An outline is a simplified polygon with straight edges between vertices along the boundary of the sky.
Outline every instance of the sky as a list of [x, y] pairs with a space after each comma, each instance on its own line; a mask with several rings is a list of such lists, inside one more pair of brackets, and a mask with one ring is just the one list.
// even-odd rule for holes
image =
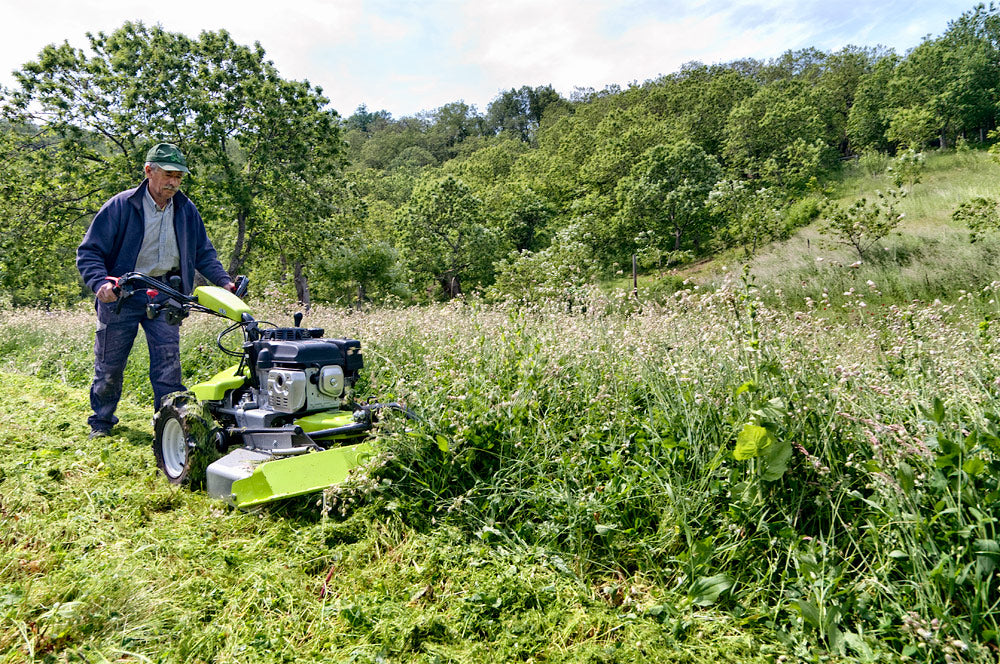
[[364, 103], [369, 111], [387, 110], [396, 118], [432, 110], [462, 100], [482, 112], [503, 91], [524, 86], [551, 85], [567, 98], [577, 89], [636, 84], [678, 71], [685, 62], [721, 63], [743, 58], [768, 59], [787, 51], [810, 47], [833, 52], [848, 45], [889, 47], [902, 54], [928, 36], [939, 36], [952, 21], [976, 6], [975, 0], [611, 0], [177, 0], [137, 2], [133, 0], [0, 0], [0, 86], [13, 87], [13, 72], [34, 59], [45, 45], [65, 42], [87, 50], [87, 33], [111, 32], [129, 19], [195, 37], [203, 31], [227, 30], [239, 44], [260, 43], [285, 79], [306, 80], [322, 88], [333, 108], [346, 117]]

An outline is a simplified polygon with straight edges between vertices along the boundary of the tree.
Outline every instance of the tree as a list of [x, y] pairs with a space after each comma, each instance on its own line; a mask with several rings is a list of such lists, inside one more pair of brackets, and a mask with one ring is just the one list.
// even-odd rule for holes
[[490, 280], [497, 242], [493, 232], [481, 223], [483, 216], [482, 203], [461, 180], [449, 175], [441, 178], [427, 177], [418, 183], [410, 200], [400, 212], [397, 225], [398, 235], [397, 247], [412, 273], [419, 278], [427, 278], [436, 282], [448, 297], [456, 297], [463, 292], [462, 283], [482, 284]]
[[569, 104], [550, 86], [541, 86], [533, 88], [529, 86], [523, 86], [519, 89], [512, 89], [504, 92], [488, 105], [486, 123], [488, 128], [495, 134], [506, 132], [526, 142], [531, 140], [540, 126], [546, 112], [556, 109], [567, 109]]
[[924, 107], [900, 108], [894, 114], [885, 133], [886, 138], [891, 141], [903, 146], [912, 151], [917, 152], [936, 135], [940, 126], [936, 117], [933, 112]]
[[672, 237], [673, 251], [680, 251], [685, 240], [693, 235], [693, 245], [697, 247], [703, 224], [708, 218], [704, 203], [715, 184], [722, 176], [722, 169], [714, 158], [692, 142], [683, 142], [670, 146], [658, 145], [645, 152], [628, 177], [623, 179], [618, 188], [619, 208], [625, 229], [637, 222], [640, 227], [632, 231], [650, 230], [660, 237]]
[[806, 145], [811, 145], [824, 138], [824, 129], [820, 113], [811, 100], [808, 86], [800, 80], [783, 80], [765, 86], [733, 108], [726, 125], [723, 155], [729, 164], [751, 177], [759, 177], [767, 159], [781, 160], [784, 152], [793, 144], [799, 141]]
[[435, 110], [431, 115], [430, 133], [435, 134], [449, 151], [448, 158], [455, 156], [458, 146], [469, 138], [481, 136], [485, 133], [485, 119], [477, 113], [476, 108], [461, 101], [446, 104]]
[[890, 52], [877, 60], [871, 71], [860, 79], [856, 88], [854, 100], [847, 117], [846, 133], [849, 144], [849, 151], [859, 152], [870, 151], [888, 151], [889, 145], [885, 135], [892, 115], [892, 109], [887, 106], [888, 88], [899, 59], [894, 53]]
[[14, 305], [39, 304], [59, 306], [76, 302], [82, 294], [74, 264], [75, 249], [83, 232], [82, 224], [88, 219], [93, 192], [100, 187], [87, 186], [61, 170], [51, 167], [58, 159], [58, 152], [51, 137], [44, 130], [29, 126], [12, 127], [0, 121], [0, 289]]
[[715, 228], [715, 239], [724, 247], [738, 246], [743, 248], [746, 259], [752, 258], [765, 243], [785, 237], [788, 232], [781, 216], [782, 201], [777, 192], [772, 188], [755, 189], [746, 181], [727, 179], [718, 182], [710, 193], [706, 202], [709, 209], [719, 220]]
[[816, 106], [822, 111], [826, 129], [826, 141], [831, 145], [836, 146], [841, 154], [845, 156], [851, 154], [851, 146], [848, 134], [848, 123], [860, 84], [871, 72], [874, 66], [885, 54], [882, 50], [849, 46], [826, 57], [816, 87]]
[[895, 186], [906, 194], [911, 193], [914, 185], [920, 182], [925, 163], [924, 153], [916, 152], [911, 148], [901, 152], [894, 158], [887, 169], [890, 173]]
[[903, 215], [897, 212], [895, 206], [900, 194], [895, 191], [878, 192], [876, 200], [872, 201], [862, 198], [845, 208], [832, 203], [828, 204], [823, 214], [826, 221], [820, 232], [832, 236], [838, 241], [853, 248], [858, 254], [859, 258], [864, 258], [866, 251], [877, 242], [885, 237], [899, 225]]
[[496, 283], [488, 289], [488, 294], [496, 299], [534, 300], [540, 298], [574, 298], [586, 285], [594, 280], [600, 271], [600, 266], [589, 246], [580, 239], [584, 234], [579, 224], [572, 223], [565, 228], [560, 230], [549, 246], [536, 253], [528, 250], [512, 253], [508, 258], [498, 262]]
[[38, 59], [15, 73], [20, 88], [8, 96], [5, 106], [20, 119], [44, 126], [58, 144], [61, 160], [55, 167], [71, 171], [79, 180], [99, 185], [98, 191], [86, 199], [90, 212], [114, 192], [133, 184], [146, 148], [162, 139], [176, 143], [186, 152], [197, 176], [187, 185], [211, 228], [217, 234], [235, 223], [228, 268], [232, 274], [242, 270], [254, 249], [275, 226], [307, 222], [292, 215], [273, 215], [267, 224], [264, 201], [271, 187], [283, 185], [291, 175], [307, 182], [339, 168], [343, 157], [338, 119], [320, 90], [305, 82], [283, 80], [258, 43], [253, 48], [236, 44], [227, 32], [203, 32], [197, 40], [131, 21], [110, 34], [87, 34], [91, 55], [65, 44], [45, 46]]
[[375, 297], [381, 298], [391, 294], [406, 295], [402, 284], [404, 280], [397, 250], [388, 243], [375, 241], [361, 233], [355, 233], [336, 246], [328, 253], [314, 257], [317, 275], [317, 290], [325, 289], [324, 299], [328, 301], [357, 302], [358, 306], [370, 301]]
[[717, 155], [722, 152], [725, 127], [730, 113], [734, 107], [756, 92], [758, 85], [751, 77], [728, 68], [699, 66], [685, 68], [680, 75], [667, 79], [651, 93], [650, 108], [661, 117], [668, 117], [675, 128], [675, 133], [701, 146], [707, 153]]
[[1000, 230], [1000, 204], [996, 199], [984, 197], [976, 197], [964, 202], [958, 206], [952, 215], [953, 220], [966, 225], [970, 232], [970, 242], [975, 243], [988, 233]]

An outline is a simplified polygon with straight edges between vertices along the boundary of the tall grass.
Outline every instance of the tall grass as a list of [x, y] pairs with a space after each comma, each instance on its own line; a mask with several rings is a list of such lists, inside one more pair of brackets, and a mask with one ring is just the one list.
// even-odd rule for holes
[[[136, 546], [166, 552], [173, 562], [146, 589], [127, 584], [117, 592], [145, 599], [131, 610], [142, 651], [226, 658], [252, 638], [243, 620], [261, 621], [262, 644], [286, 632], [310, 654], [326, 648], [364, 660], [437, 656], [443, 661], [482, 657], [469, 643], [494, 640], [507, 659], [635, 661], [648, 657], [690, 658], [705, 622], [724, 621], [704, 659], [718, 659], [729, 628], [743, 630], [776, 653], [816, 660], [825, 653], [866, 661], [992, 661], [997, 647], [999, 451], [997, 284], [939, 302], [883, 303], [876, 286], [858, 287], [836, 305], [817, 288], [797, 311], [774, 307], [750, 277], [734, 275], [712, 290], [684, 290], [663, 304], [638, 304], [623, 294], [595, 295], [568, 311], [564, 303], [521, 308], [485, 307], [474, 302], [396, 311], [358, 312], [318, 309], [306, 324], [363, 340], [367, 365], [359, 396], [403, 400], [423, 417], [417, 426], [388, 418], [378, 429], [379, 459], [282, 528], [280, 510], [255, 527], [249, 518], [171, 494], [137, 451], [117, 474], [143, 477], [125, 496], [82, 468], [55, 466], [63, 478], [80, 473], [95, 485], [77, 505], [102, 500], [121, 529], [162, 503], [199, 520], [223, 519], [226, 528], [211, 528], [214, 546], [190, 542], [160, 517]], [[58, 316], [8, 311], [0, 322], [8, 370], [42, 372], [82, 391], [89, 338], [87, 311]], [[78, 551], [87, 537], [74, 523], [72, 502], [41, 475], [14, 461], [14, 437], [5, 439], [3, 505], [19, 517], [16, 540], [53, 536]], [[30, 608], [29, 598], [49, 603], [66, 557], [44, 558], [46, 569], [34, 575], [20, 563], [19, 545], [8, 541], [0, 581], [15, 595], [3, 647], [20, 654], [33, 642], [30, 629], [65, 618]], [[184, 360], [191, 379], [218, 370], [209, 322], [193, 322], [184, 332]], [[325, 609], [296, 589], [304, 580], [279, 570], [286, 555], [315, 579], [348, 552], [352, 562], [329, 579], [338, 602]], [[121, 628], [105, 621], [66, 642], [99, 649]], [[135, 559], [121, 542], [98, 568], [133, 569]], [[142, 362], [127, 377], [128, 392], [142, 395]], [[136, 419], [127, 435], [138, 442], [148, 435], [148, 420]], [[33, 444], [45, 469], [44, 448], [59, 441], [52, 435]], [[276, 307], [260, 315], [272, 320], [290, 319], [288, 308]], [[175, 628], [190, 634], [182, 645], [163, 642]], [[660, 640], [652, 653], [634, 644], [652, 634]], [[193, 615], [171, 593], [202, 607]], [[100, 590], [82, 585], [73, 595], [91, 597]], [[251, 573], [224, 572], [228, 560]], [[163, 543], [176, 536], [187, 543], [180, 549]], [[230, 626], [210, 632], [204, 620]], [[273, 608], [249, 608], [260, 597]], [[399, 573], [407, 589], [388, 578]]]

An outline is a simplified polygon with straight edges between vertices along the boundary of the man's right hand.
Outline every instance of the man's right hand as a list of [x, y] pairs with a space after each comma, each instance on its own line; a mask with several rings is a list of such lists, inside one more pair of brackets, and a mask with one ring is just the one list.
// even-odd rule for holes
[[105, 303], [110, 303], [116, 301], [118, 298], [114, 291], [114, 286], [109, 282], [108, 282], [101, 285], [96, 294], [98, 300]]

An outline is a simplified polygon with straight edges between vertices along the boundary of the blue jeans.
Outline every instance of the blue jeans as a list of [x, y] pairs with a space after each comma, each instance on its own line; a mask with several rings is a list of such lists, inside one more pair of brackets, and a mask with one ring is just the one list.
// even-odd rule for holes
[[140, 324], [145, 334], [149, 353], [149, 375], [154, 395], [154, 410], [158, 410], [165, 395], [185, 389], [181, 382], [181, 371], [179, 351], [179, 326], [168, 324], [161, 315], [152, 320], [146, 317], [145, 307], [149, 300], [145, 294], [140, 291], [124, 302], [119, 313], [113, 313], [117, 303], [96, 303], [98, 322], [95, 343], [95, 372], [90, 394], [91, 406], [94, 414], [87, 419], [92, 429], [107, 431], [118, 422], [115, 412], [122, 392], [124, 370]]

